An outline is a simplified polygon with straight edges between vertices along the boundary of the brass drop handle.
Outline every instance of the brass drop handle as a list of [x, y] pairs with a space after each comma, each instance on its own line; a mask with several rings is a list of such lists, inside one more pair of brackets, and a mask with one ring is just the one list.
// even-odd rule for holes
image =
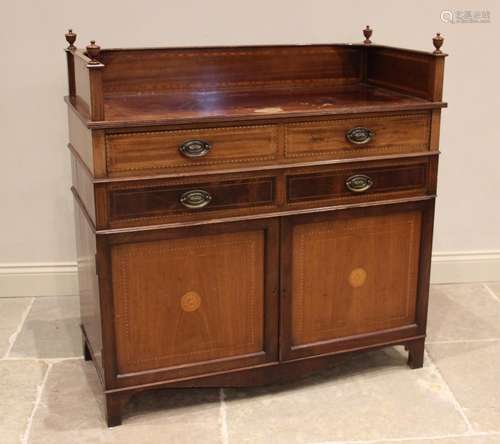
[[198, 189], [196, 190], [191, 190], [183, 193], [180, 198], [180, 203], [185, 207], [191, 209], [200, 209], [208, 205], [212, 201], [212, 196], [205, 190]]
[[191, 158], [196, 158], [205, 156], [211, 150], [211, 146], [208, 142], [201, 140], [190, 140], [186, 141], [180, 145], [179, 149], [180, 153], [186, 157]]
[[368, 128], [364, 127], [355, 127], [346, 132], [346, 139], [351, 143], [357, 145], [362, 145], [366, 144], [371, 141], [374, 136], [374, 132]]
[[354, 193], [361, 193], [366, 191], [370, 189], [373, 185], [373, 180], [369, 176], [361, 174], [351, 176], [346, 180], [345, 184], [348, 190]]

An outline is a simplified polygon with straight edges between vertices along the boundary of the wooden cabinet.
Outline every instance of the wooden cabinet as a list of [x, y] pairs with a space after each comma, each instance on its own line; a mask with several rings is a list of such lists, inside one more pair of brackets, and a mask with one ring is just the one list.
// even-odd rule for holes
[[444, 60], [439, 36], [434, 39], [434, 53], [379, 46], [375, 44], [194, 48], [104, 49], [92, 43], [83, 50], [73, 47], [76, 36], [70, 32], [67, 37], [69, 143], [72, 159], [82, 326], [85, 358], [93, 361], [104, 388], [108, 425], [120, 425], [122, 408], [134, 393], [156, 388], [245, 386], [289, 380], [326, 368], [338, 354], [400, 344], [408, 347], [410, 368], [421, 367], [423, 361], [438, 158]]

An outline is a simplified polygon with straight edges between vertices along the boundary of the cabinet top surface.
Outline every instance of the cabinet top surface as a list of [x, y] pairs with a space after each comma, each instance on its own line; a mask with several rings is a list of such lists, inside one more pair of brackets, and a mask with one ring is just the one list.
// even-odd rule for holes
[[347, 87], [320, 91], [279, 91], [258, 93], [252, 92], [195, 92], [197, 91], [146, 95], [128, 95], [109, 97], [105, 104], [105, 114], [110, 121], [128, 123], [137, 122], [145, 123], [159, 121], [208, 121], [240, 119], [249, 120], [259, 120], [266, 117], [310, 116], [333, 115], [356, 112], [385, 111], [397, 111], [401, 109], [413, 109], [426, 108], [430, 105], [426, 100], [367, 85], [352, 85]]
[[436, 92], [436, 77], [445, 55], [376, 45], [333, 44], [329, 45], [305, 45], [193, 48], [101, 49], [95, 45], [87, 47], [87, 51], [68, 48], [70, 91], [67, 102], [76, 109], [90, 128], [110, 128], [221, 122], [267, 121], [275, 119], [377, 112], [395, 112], [437, 108], [447, 106]]

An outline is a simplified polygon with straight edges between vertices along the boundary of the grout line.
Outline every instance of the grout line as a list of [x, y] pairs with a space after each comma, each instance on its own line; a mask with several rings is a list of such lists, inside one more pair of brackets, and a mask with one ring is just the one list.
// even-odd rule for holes
[[65, 361], [76, 360], [83, 360], [83, 356], [78, 356], [74, 357], [70, 357], [52, 358], [48, 358], [26, 357], [8, 357], [0, 359], [0, 361], [28, 361], [43, 362], [49, 364], [53, 364]]
[[451, 388], [440, 371], [438, 367], [434, 362], [427, 351], [425, 351], [426, 357], [431, 367], [440, 378], [442, 381], [445, 387], [449, 392], [452, 403], [458, 412], [462, 417], [467, 427], [465, 434], [469, 435], [475, 432], [463, 408], [459, 402]]
[[500, 302], [500, 297], [496, 295], [496, 293], [485, 283], [482, 284], [482, 285], [491, 296], [498, 302]]
[[14, 345], [17, 338], [23, 327], [27, 317], [32, 308], [33, 304], [34, 304], [35, 298], [31, 298], [31, 300], [28, 306], [24, 311], [22, 315], [21, 320], [17, 328], [14, 332], [9, 338], [9, 346], [3, 357], [3, 359], [8, 358], [9, 355]]
[[37, 386], [37, 394], [32, 411], [28, 419], [28, 422], [24, 433], [21, 440], [21, 444], [28, 444], [29, 439], [35, 414], [41, 402], [42, 394], [44, 390], [49, 374], [53, 364], [49, 362], [47, 369], [41, 383]]
[[224, 388], [220, 388], [219, 391], [220, 408], [220, 412], [221, 432], [222, 444], [228, 444], [229, 442], [228, 430], [227, 421], [227, 411], [225, 399], [226, 399], [225, 395]]
[[476, 432], [469, 434], [454, 434], [442, 435], [415, 437], [391, 438], [386, 438], [370, 440], [360, 440], [338, 441], [324, 441], [320, 442], [310, 443], [308, 444], [371, 444], [391, 442], [392, 443], [402, 443], [410, 441], [418, 441], [439, 440], [444, 439], [465, 438], [476, 437], [495, 436], [499, 436], [500, 432]]
[[500, 337], [499, 338], [495, 338], [473, 339], [453, 340], [431, 341], [426, 341], [426, 345], [439, 344], [447, 344], [468, 343], [472, 343], [489, 342], [493, 342], [500, 341]]
[[65, 293], [61, 294], [56, 294], [34, 295], [12, 294], [4, 295], [0, 295], [0, 300], [15, 299], [27, 299], [32, 298], [39, 299], [52, 298], [56, 298], [63, 297], [61, 298], [72, 297], [78, 297], [79, 295], [80, 294], [68, 293]]

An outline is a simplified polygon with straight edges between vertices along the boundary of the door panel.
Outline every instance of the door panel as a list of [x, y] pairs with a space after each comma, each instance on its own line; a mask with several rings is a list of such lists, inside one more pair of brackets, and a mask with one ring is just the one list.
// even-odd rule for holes
[[234, 361], [231, 366], [238, 367], [240, 358], [254, 357], [258, 362], [275, 359], [277, 331], [273, 335], [268, 323], [277, 325], [275, 284], [266, 278], [266, 267], [276, 267], [277, 254], [272, 253], [277, 249], [277, 242], [270, 244], [275, 236], [268, 231], [277, 232], [277, 221], [272, 221], [261, 227], [254, 227], [231, 224], [231, 230], [225, 231], [223, 225], [217, 227], [216, 233], [199, 231], [195, 235], [188, 229], [170, 231], [175, 237], [137, 242], [126, 242], [111, 246], [111, 255], [117, 360], [117, 374], [125, 374], [184, 366], [206, 366], [222, 360]]
[[401, 212], [394, 207], [390, 209], [374, 209], [352, 210], [292, 218], [285, 229], [284, 250], [287, 257], [283, 281], [285, 287], [283, 305], [282, 358], [298, 357], [319, 352], [324, 353], [335, 348], [334, 343], [350, 338], [371, 335], [375, 333], [415, 325], [419, 275], [422, 220], [422, 210], [418, 208]]

